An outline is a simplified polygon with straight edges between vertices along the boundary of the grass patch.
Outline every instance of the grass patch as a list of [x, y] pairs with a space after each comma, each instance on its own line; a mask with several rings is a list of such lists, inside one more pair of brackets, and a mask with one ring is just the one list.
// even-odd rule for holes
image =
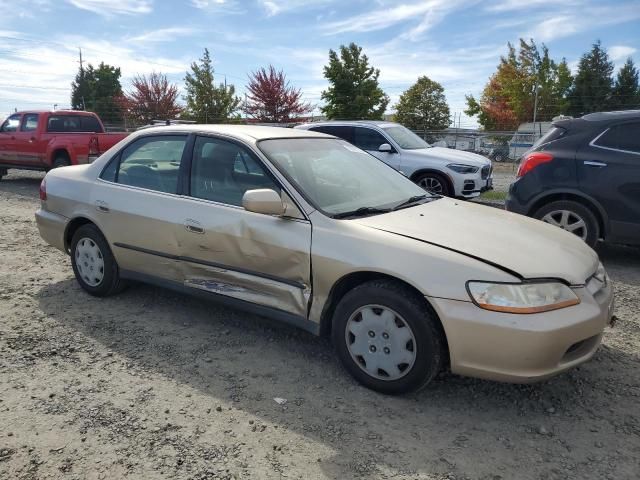
[[506, 199], [507, 193], [508, 192], [496, 190], [488, 190], [490, 191], [483, 192], [480, 196], [481, 199], [488, 200], [499, 201], [503, 201]]

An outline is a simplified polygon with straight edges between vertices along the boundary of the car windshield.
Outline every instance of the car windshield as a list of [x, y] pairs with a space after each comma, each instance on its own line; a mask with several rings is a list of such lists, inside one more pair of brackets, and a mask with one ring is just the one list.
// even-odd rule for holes
[[399, 207], [400, 208], [410, 200], [426, 198], [434, 198], [403, 175], [374, 157], [343, 140], [326, 138], [291, 138], [264, 140], [258, 143], [260, 149], [294, 184], [297, 188], [316, 208], [331, 216], [340, 216], [373, 214]]
[[432, 146], [417, 135], [405, 127], [398, 125], [397, 126], [383, 127], [381, 128], [403, 149], [418, 149], [429, 148]]

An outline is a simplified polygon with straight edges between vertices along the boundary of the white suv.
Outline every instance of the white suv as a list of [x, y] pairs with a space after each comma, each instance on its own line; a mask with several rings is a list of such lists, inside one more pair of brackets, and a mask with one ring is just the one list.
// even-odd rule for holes
[[408, 129], [397, 123], [380, 121], [330, 121], [299, 125], [294, 128], [321, 132], [344, 139], [388, 164], [408, 177], [426, 190], [442, 195], [469, 199], [479, 196], [481, 192], [492, 189], [492, 165], [489, 159], [474, 153], [431, 146]]

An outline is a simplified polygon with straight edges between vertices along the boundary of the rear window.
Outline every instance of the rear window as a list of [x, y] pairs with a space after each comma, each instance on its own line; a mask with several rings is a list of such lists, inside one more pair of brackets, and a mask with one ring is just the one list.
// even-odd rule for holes
[[49, 117], [47, 124], [47, 132], [58, 133], [71, 133], [75, 132], [94, 133], [101, 133], [102, 129], [96, 118], [92, 116], [68, 115], [53, 115]]
[[309, 130], [323, 133], [335, 136], [343, 139], [353, 144], [353, 127], [347, 126], [323, 125], [325, 126], [321, 126], [309, 128]]
[[565, 128], [557, 127], [552, 127], [541, 137], [534, 143], [533, 148], [536, 148], [544, 144], [549, 143], [558, 139], [562, 137], [566, 132]]

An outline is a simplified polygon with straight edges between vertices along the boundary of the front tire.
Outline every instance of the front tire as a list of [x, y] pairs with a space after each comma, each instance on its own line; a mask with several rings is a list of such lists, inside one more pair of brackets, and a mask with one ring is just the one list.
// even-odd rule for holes
[[415, 179], [415, 183], [429, 192], [444, 196], [451, 196], [453, 192], [452, 192], [448, 182], [443, 176], [437, 173], [428, 172], [419, 176]]
[[76, 279], [82, 288], [90, 294], [99, 297], [105, 297], [119, 292], [125, 286], [119, 276], [119, 268], [106, 240], [97, 227], [92, 224], [82, 225], [74, 234], [70, 248], [72, 266]]
[[442, 331], [436, 318], [420, 296], [403, 285], [392, 281], [378, 280], [357, 286], [342, 298], [335, 311], [332, 328], [333, 342], [343, 366], [362, 385], [385, 394], [400, 394], [421, 389], [427, 385], [443, 367], [446, 349]]
[[592, 248], [596, 245], [600, 235], [600, 230], [598, 221], [596, 217], [590, 209], [580, 203], [568, 200], [563, 200], [559, 201], [555, 201], [545, 205], [536, 211], [533, 216], [537, 219], [561, 228], [574, 234], [580, 238]]

